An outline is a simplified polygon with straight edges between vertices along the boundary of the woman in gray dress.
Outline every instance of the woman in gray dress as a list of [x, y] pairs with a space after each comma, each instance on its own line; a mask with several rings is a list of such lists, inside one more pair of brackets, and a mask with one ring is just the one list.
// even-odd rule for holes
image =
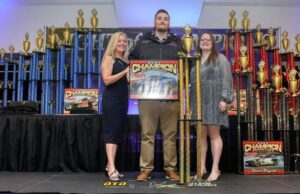
[[[228, 127], [229, 125], [227, 110], [228, 105], [232, 103], [234, 95], [232, 75], [230, 65], [225, 56], [217, 52], [213, 35], [211, 33], [205, 32], [200, 36], [199, 45], [199, 50], [201, 54], [201, 66], [200, 70], [201, 80], [201, 97], [202, 119], [202, 127], [201, 142], [202, 146], [201, 159], [201, 167], [202, 177], [206, 172], [206, 166], [205, 168], [207, 149], [207, 137], [209, 137], [211, 144], [211, 149], [213, 158], [213, 162], [211, 172], [206, 181], [217, 181], [220, 175], [219, 165], [223, 144], [220, 134], [220, 126]], [[193, 116], [195, 116], [196, 110], [196, 81], [195, 66], [191, 70], [191, 101]]]

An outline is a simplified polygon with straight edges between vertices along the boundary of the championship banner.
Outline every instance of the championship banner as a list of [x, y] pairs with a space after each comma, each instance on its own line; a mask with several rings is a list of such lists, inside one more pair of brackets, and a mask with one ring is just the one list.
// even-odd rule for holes
[[95, 110], [93, 111], [98, 112], [98, 89], [82, 89], [66, 88], [64, 94], [64, 114], [70, 114], [70, 111], [76, 109]]
[[244, 141], [243, 143], [244, 159], [244, 174], [256, 174], [267, 175], [280, 174], [284, 174], [284, 167], [283, 146], [283, 142], [281, 141], [265, 141], [261, 142], [255, 141]]
[[156, 61], [142, 60], [131, 60], [130, 63], [130, 99], [153, 99], [178, 100], [178, 79], [179, 75], [178, 68], [178, 60], [160, 60]]

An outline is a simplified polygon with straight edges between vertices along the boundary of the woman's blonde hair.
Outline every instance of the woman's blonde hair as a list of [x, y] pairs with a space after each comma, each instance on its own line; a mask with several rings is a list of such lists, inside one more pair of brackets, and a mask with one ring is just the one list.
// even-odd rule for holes
[[[127, 40], [127, 36], [126, 33], [120, 31], [116, 32], [115, 32], [111, 37], [105, 52], [103, 57], [102, 59], [102, 63], [103, 61], [106, 56], [111, 56], [114, 60], [116, 56], [115, 51], [118, 41], [119, 37], [122, 35], [124, 35], [126, 38]], [[128, 45], [126, 45], [126, 49], [124, 55], [124, 60], [127, 61], [128, 61], [128, 56], [129, 52], [128, 49]]]

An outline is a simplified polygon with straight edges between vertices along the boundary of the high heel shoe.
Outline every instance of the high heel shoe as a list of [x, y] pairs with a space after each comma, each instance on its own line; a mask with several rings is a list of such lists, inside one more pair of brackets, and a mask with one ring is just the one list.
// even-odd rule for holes
[[119, 178], [119, 174], [117, 170], [115, 170], [108, 175], [110, 176], [108, 176], [110, 181], [119, 181], [120, 179]]
[[[201, 177], [202, 179], [206, 176], [207, 172], [208, 171], [204, 170], [203, 169]], [[193, 176], [192, 175], [191, 180], [197, 180], [198, 179], [197, 174]]]
[[214, 172], [214, 175], [212, 171], [211, 173], [207, 179], [207, 181], [211, 182], [215, 182], [215, 181], [219, 180], [221, 173], [221, 171], [216, 171], [218, 172]]
[[[119, 175], [120, 179], [121, 178], [125, 177], [125, 175], [118, 172], [120, 171], [116, 170]], [[106, 175], [109, 176], [108, 174], [109, 168], [110, 167], [106, 166], [105, 171], [106, 171]]]

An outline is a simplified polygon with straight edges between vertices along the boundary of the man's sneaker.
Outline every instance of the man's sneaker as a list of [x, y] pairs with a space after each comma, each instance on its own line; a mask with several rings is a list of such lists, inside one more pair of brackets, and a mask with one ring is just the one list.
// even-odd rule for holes
[[151, 172], [143, 170], [144, 171], [141, 171], [139, 175], [137, 177], [137, 181], [146, 181], [150, 179], [151, 179]]
[[169, 170], [171, 171], [167, 171], [167, 173], [166, 178], [172, 181], [176, 181], [180, 180], [180, 176], [178, 174], [175, 170]]

